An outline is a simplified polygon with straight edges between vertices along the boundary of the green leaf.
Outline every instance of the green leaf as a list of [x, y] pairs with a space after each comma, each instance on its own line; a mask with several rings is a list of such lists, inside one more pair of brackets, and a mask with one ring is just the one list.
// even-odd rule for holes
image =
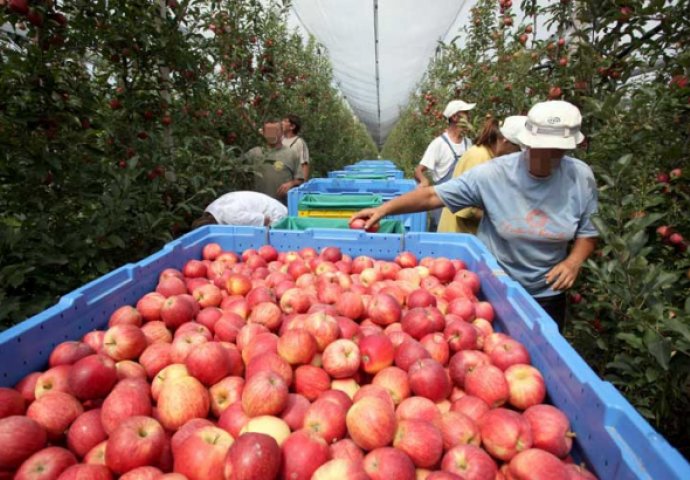
[[661, 336], [656, 332], [652, 330], [646, 330], [644, 338], [644, 342], [649, 352], [656, 359], [658, 364], [665, 370], [668, 370], [671, 354], [670, 344], [669, 340]]

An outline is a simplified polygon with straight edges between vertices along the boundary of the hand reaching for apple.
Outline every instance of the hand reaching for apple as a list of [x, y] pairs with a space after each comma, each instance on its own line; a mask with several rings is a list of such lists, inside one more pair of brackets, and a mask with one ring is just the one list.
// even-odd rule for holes
[[379, 221], [383, 216], [383, 215], [378, 208], [367, 208], [369, 209], [364, 209], [356, 213], [350, 218], [349, 225], [351, 229], [363, 229], [369, 232], [377, 232], [379, 229]]

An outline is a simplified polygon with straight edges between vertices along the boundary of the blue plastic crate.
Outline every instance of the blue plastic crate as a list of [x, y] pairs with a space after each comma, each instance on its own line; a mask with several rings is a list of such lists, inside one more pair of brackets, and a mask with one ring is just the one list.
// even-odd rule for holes
[[398, 165], [392, 160], [360, 160], [354, 164], [357, 165], [362, 165], [366, 166], [375, 167], [384, 166], [392, 168], [398, 168]]
[[396, 171], [400, 171], [400, 169], [394, 166], [393, 167], [386, 165], [370, 165], [354, 164], [343, 166], [343, 170], [349, 171], [366, 172]]
[[354, 165], [358, 165], [372, 167], [380, 167], [395, 168], [399, 168], [393, 161], [389, 160], [360, 160]]
[[[297, 216], [299, 202], [304, 195], [313, 193], [332, 194], [362, 194], [373, 193], [382, 195], [384, 202], [415, 189], [417, 185], [415, 181], [410, 179], [386, 180], [331, 178], [316, 178], [288, 191], [288, 211], [290, 216]], [[391, 216], [390, 219], [401, 221], [406, 230], [412, 232], [426, 232], [427, 220], [427, 214], [424, 212], [414, 213]]]
[[404, 172], [399, 170], [370, 170], [340, 170], [328, 172], [328, 178], [336, 178], [357, 176], [361, 177], [357, 179], [364, 179], [368, 176], [380, 180], [384, 179], [377, 177], [384, 176], [389, 179], [404, 179]]
[[579, 461], [585, 461], [602, 480], [643, 479], [684, 480], [690, 478], [690, 465], [634, 409], [610, 383], [601, 381], [558, 332], [555, 324], [521, 286], [509, 278], [479, 241], [470, 235], [411, 233], [400, 235], [371, 234], [352, 230], [269, 231], [265, 228], [209, 226], [197, 230], [167, 245], [160, 251], [135, 264], [127, 265], [63, 297], [57, 305], [0, 334], [0, 386], [11, 386], [30, 371], [45, 369], [51, 349], [61, 341], [80, 338], [91, 329], [105, 327], [112, 311], [124, 304], [134, 304], [138, 298], [155, 287], [159, 273], [167, 267], [179, 268], [189, 259], [200, 258], [203, 245], [215, 241], [227, 250], [241, 251], [247, 248], [256, 248], [268, 242], [280, 250], [298, 250], [307, 246], [318, 248], [336, 245], [351, 256], [366, 255], [391, 260], [402, 250], [408, 250], [419, 256], [442, 256], [461, 259], [481, 277], [482, 297], [494, 304], [496, 312], [495, 329], [508, 333], [527, 346], [534, 364], [544, 375], [550, 401], [566, 412], [577, 435], [572, 454]]

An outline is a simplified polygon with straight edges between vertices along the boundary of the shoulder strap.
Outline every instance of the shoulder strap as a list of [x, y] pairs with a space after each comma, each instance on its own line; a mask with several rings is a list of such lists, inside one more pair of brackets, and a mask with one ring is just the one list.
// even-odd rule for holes
[[298, 136], [297, 135], [290, 145], [290, 148], [294, 146], [294, 144], [301, 138]]
[[454, 158], [454, 162], [458, 162], [459, 156], [454, 149], [451, 144], [445, 133], [440, 136], [443, 140], [448, 146], [451, 151]]

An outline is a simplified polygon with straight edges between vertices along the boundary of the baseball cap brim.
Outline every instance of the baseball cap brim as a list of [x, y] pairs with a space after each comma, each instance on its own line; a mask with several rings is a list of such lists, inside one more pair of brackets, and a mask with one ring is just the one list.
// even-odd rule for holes
[[460, 112], [466, 111], [470, 111], [476, 107], [476, 103], [470, 103], [472, 104], [462, 102], [456, 105], [452, 105], [446, 108], [443, 115], [447, 118], [451, 118], [454, 115]]

